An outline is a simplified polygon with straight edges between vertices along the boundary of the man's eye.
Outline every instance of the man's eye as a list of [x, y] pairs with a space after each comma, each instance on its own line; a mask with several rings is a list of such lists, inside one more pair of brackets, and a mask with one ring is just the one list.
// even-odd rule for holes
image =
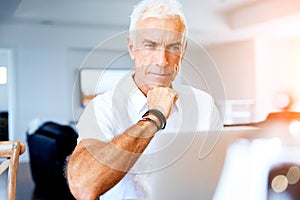
[[176, 52], [176, 53], [180, 52], [180, 48], [181, 50], [180, 45], [172, 45], [170, 46], [169, 46], [168, 50], [172, 52]]
[[155, 44], [151, 43], [145, 43], [144, 46], [146, 48], [154, 48], [155, 46]]

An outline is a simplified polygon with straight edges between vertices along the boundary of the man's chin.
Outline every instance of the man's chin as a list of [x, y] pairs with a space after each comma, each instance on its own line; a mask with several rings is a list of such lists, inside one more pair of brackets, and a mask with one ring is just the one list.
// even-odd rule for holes
[[150, 83], [148, 84], [149, 88], [160, 87], [170, 87], [171, 84], [162, 83], [156, 82], [154, 83]]

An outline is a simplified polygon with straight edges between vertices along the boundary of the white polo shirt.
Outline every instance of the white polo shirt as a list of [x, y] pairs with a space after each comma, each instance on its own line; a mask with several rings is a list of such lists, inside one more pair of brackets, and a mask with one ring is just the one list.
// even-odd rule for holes
[[[95, 138], [107, 142], [118, 135], [122, 134], [127, 128], [139, 121], [144, 113], [148, 110], [147, 99], [141, 91], [137, 87], [131, 75], [127, 75], [111, 90], [94, 98], [84, 111], [77, 125], [80, 139], [89, 138]], [[173, 106], [171, 113], [164, 130], [159, 131], [158, 135], [168, 131], [173, 133], [197, 131], [221, 130], [223, 125], [218, 111], [211, 96], [205, 92], [186, 85], [179, 85], [173, 84], [173, 89], [179, 94], [179, 98]], [[138, 182], [142, 179], [136, 177], [138, 176], [133, 173], [128, 173], [122, 180], [109, 191], [102, 195], [100, 199], [109, 200], [129, 199], [142, 198], [146, 189]], [[144, 153], [151, 152], [151, 142], [144, 152]]]

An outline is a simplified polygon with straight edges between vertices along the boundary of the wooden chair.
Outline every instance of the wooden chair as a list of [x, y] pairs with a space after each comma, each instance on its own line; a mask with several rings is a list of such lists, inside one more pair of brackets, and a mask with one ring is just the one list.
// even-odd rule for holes
[[18, 169], [19, 159], [19, 155], [23, 154], [25, 152], [26, 148], [25, 144], [21, 142], [13, 141], [1, 141], [0, 144], [0, 158], [8, 158], [6, 159], [0, 159], [4, 162], [1, 162], [0, 167], [0, 174], [1, 176], [5, 170], [8, 169], [8, 180], [7, 185], [8, 183], [7, 194], [7, 199], [10, 200], [15, 200], [16, 196], [16, 186]]

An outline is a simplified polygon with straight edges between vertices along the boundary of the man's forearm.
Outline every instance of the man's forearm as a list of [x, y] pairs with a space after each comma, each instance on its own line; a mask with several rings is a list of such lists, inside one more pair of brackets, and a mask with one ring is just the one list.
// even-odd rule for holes
[[111, 188], [121, 180], [135, 163], [147, 146], [157, 131], [156, 125], [150, 121], [141, 121], [128, 129], [122, 134], [114, 139], [109, 143], [104, 143], [98, 140], [92, 139], [85, 139], [78, 144], [74, 152], [70, 158], [67, 167], [67, 175], [70, 188], [76, 199], [95, 199], [102, 194]]

